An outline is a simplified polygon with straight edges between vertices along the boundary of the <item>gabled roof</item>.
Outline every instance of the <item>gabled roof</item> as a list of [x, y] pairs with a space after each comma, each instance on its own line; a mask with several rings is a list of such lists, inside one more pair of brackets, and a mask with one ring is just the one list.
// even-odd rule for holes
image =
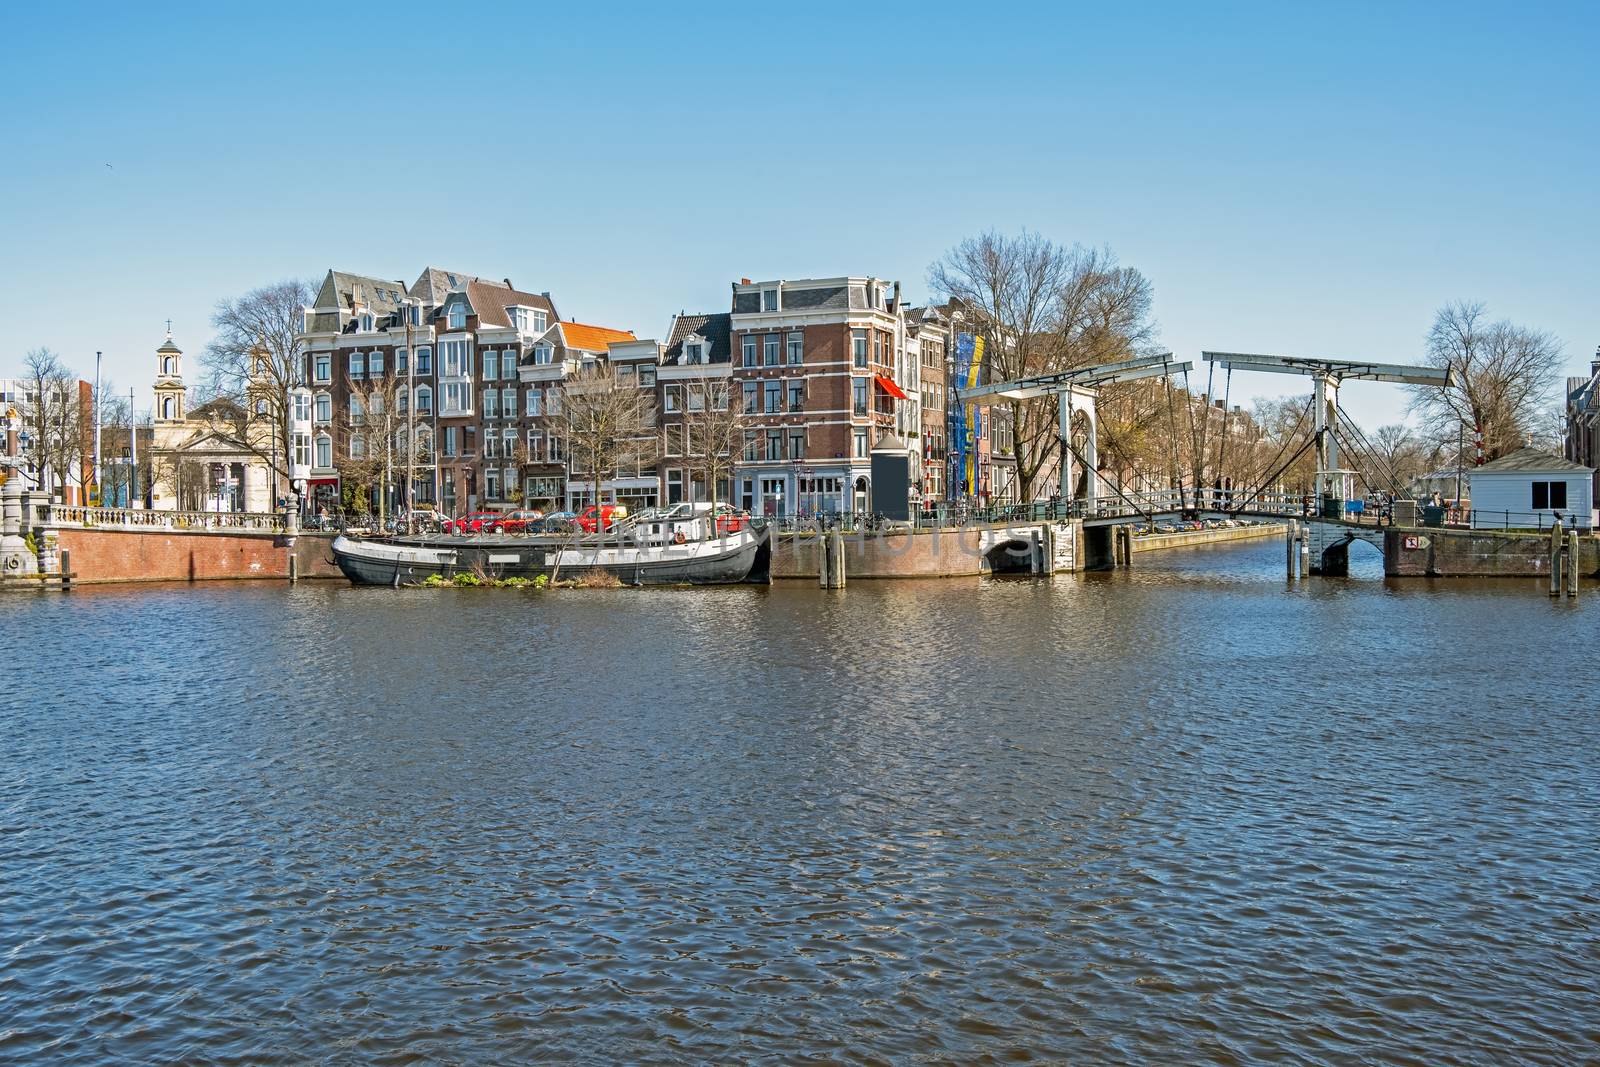
[[666, 365], [678, 365], [681, 359], [684, 341], [694, 334], [705, 338], [709, 346], [706, 356], [706, 363], [727, 363], [731, 361], [731, 313], [689, 314], [680, 313], [674, 319], [670, 330], [663, 360]]
[[[462, 272], [447, 271], [439, 268], [427, 267], [410, 289], [410, 295], [422, 302], [425, 307], [432, 308], [442, 304], [446, 296], [452, 291], [464, 289], [468, 283], [481, 280], [476, 277]], [[491, 285], [498, 283], [486, 282]]]
[[1472, 473], [1547, 473], [1552, 472], [1575, 473], [1592, 473], [1592, 469], [1568, 460], [1560, 456], [1530, 446], [1522, 448], [1473, 469]]
[[364, 306], [380, 319], [395, 313], [406, 289], [401, 282], [331, 270], [327, 273], [315, 299], [311, 327], [312, 332], [342, 331], [351, 320], [357, 305]]
[[605, 354], [612, 343], [638, 340], [632, 332], [569, 321], [557, 323], [564, 348], [573, 351], [579, 351]]

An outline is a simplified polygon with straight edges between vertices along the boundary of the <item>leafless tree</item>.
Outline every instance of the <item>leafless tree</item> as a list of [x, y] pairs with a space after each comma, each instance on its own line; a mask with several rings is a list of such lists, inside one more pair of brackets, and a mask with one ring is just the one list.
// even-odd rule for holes
[[262, 439], [242, 439], [278, 476], [287, 477], [293, 453], [289, 429], [288, 389], [303, 382], [303, 351], [298, 338], [304, 327], [304, 309], [314, 299], [314, 289], [307, 281], [290, 279], [255, 289], [239, 297], [218, 302], [211, 320], [217, 333], [204, 352], [201, 361], [208, 374], [205, 387], [215, 395], [227, 397], [268, 421], [273, 430]]
[[[1150, 282], [1137, 270], [1121, 266], [1109, 250], [1060, 245], [1026, 230], [1016, 238], [991, 232], [961, 242], [930, 269], [930, 284], [948, 299], [958, 332], [971, 332], [985, 339], [986, 380], [999, 381], [1060, 371], [1097, 363], [1117, 361], [1148, 350], [1155, 338]], [[1014, 433], [1019, 489], [1023, 499], [1033, 499], [1041, 475], [1061, 458], [1061, 444], [1054, 398], [1007, 401]]]
[[731, 481], [735, 465], [743, 445], [743, 433], [748, 420], [740, 403], [733, 395], [731, 382], [726, 379], [710, 379], [704, 385], [704, 403], [699, 410], [687, 404], [684, 420], [686, 438], [685, 449], [696, 470], [703, 474], [714, 510], [718, 500], [718, 486], [723, 479]]
[[660, 453], [660, 440], [656, 430], [656, 407], [651, 390], [638, 388], [632, 381], [619, 379], [611, 365], [602, 363], [584, 369], [566, 383], [562, 417], [572, 471], [587, 475], [593, 490], [593, 503], [599, 505], [601, 483], [625, 470], [639, 471], [656, 461]]
[[24, 378], [33, 397], [24, 416], [28, 439], [22, 453], [34, 481], [41, 491], [53, 492], [64, 488], [83, 458], [85, 421], [74, 377], [48, 347], [29, 351], [24, 358]]
[[340, 453], [335, 463], [343, 486], [353, 494], [355, 504], [365, 511], [377, 488], [377, 518], [381, 529], [387, 522], [388, 500], [394, 486], [406, 482], [409, 467], [425, 462], [429, 439], [419, 426], [414, 457], [406, 429], [407, 386], [403, 378], [393, 375], [347, 380], [348, 407], [338, 413], [334, 421], [336, 446]]
[[1440, 309], [1428, 336], [1426, 363], [1452, 371], [1453, 382], [1449, 387], [1412, 386], [1409, 412], [1421, 419], [1423, 433], [1437, 441], [1455, 437], [1460, 428], [1469, 440], [1481, 431], [1485, 460], [1492, 460], [1523, 445], [1525, 436], [1541, 427], [1541, 412], [1551, 404], [1563, 356], [1561, 344], [1554, 335], [1504, 321], [1490, 322], [1483, 303], [1454, 302]]

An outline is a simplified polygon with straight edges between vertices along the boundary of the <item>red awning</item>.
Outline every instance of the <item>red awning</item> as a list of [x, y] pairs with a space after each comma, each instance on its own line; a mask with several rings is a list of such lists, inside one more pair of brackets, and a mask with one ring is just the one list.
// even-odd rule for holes
[[332, 478], [314, 479], [308, 479], [307, 483], [308, 487], [325, 486], [339, 486], [339, 477]]
[[878, 385], [882, 390], [894, 398], [903, 400], [908, 399], [907, 395], [891, 378], [878, 374], [875, 378]]

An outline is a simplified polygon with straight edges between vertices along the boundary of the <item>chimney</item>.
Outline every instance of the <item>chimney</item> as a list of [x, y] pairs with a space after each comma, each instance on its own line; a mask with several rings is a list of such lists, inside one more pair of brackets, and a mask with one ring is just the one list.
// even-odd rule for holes
[[506, 288], [514, 290], [514, 286], [509, 278], [504, 278], [503, 280]]
[[748, 285], [752, 284], [750, 279], [747, 277], [745, 277], [740, 279], [739, 285]]

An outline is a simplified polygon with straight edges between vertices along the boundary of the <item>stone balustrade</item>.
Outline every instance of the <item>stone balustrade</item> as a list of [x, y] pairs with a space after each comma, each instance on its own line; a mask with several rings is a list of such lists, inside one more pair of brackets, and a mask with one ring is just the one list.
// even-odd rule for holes
[[281, 533], [286, 531], [285, 515], [278, 513], [167, 511], [146, 509], [102, 508], [73, 505], [49, 504], [43, 506], [44, 514], [38, 524], [62, 527], [106, 527], [122, 529], [229, 530]]

